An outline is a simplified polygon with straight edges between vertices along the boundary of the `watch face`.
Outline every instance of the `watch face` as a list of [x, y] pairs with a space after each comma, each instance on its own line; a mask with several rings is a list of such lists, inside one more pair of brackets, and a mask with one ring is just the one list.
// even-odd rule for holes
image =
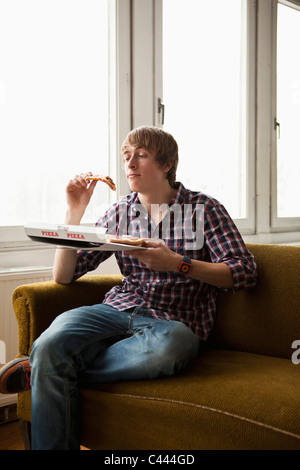
[[187, 263], [182, 263], [180, 268], [180, 272], [186, 274], [188, 273], [190, 269], [190, 265], [186, 264]]
[[178, 272], [179, 272], [183, 274], [188, 274], [188, 272], [189, 272], [191, 268], [191, 264], [190, 264], [186, 262], [182, 261], [179, 266], [178, 268]]

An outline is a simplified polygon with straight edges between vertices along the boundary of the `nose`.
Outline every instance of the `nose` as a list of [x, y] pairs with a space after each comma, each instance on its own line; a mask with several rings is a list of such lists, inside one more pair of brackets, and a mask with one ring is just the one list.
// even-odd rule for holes
[[129, 160], [128, 163], [128, 167], [131, 168], [136, 168], [137, 166], [137, 158], [136, 160], [135, 155], [132, 155]]

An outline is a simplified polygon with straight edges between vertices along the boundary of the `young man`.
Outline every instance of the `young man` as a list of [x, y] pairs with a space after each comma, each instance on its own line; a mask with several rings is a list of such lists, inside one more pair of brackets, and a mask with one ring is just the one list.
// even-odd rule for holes
[[[74, 309], [58, 316], [50, 326], [33, 344], [30, 360], [14, 360], [0, 371], [0, 392], [15, 393], [26, 389], [29, 378], [32, 392], [32, 449], [78, 449], [80, 442], [78, 411], [78, 386], [108, 381], [148, 379], [175, 374], [196, 356], [200, 341], [206, 340], [214, 324], [218, 289], [234, 290], [254, 287], [256, 280], [256, 266], [252, 255], [248, 252], [234, 223], [220, 203], [200, 192], [192, 192], [175, 180], [178, 157], [177, 143], [171, 135], [155, 127], [141, 127], [129, 133], [122, 148], [126, 176], [132, 192], [111, 207], [97, 223], [115, 236], [125, 234], [154, 239], [147, 242], [146, 250], [118, 251], [115, 255], [124, 279], [123, 285], [113, 288], [106, 296], [102, 304]], [[96, 268], [112, 252], [88, 251], [78, 252], [64, 248], [57, 248], [53, 270], [55, 282], [69, 284], [87, 272]], [[66, 187], [67, 203], [66, 224], [79, 225], [97, 183], [87, 181], [87, 174], [80, 174], [70, 181]]]

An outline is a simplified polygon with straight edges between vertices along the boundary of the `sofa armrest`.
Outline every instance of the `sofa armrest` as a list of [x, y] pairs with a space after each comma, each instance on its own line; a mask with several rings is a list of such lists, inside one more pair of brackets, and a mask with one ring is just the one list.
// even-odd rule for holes
[[122, 280], [122, 275], [87, 275], [68, 285], [64, 285], [58, 284], [53, 281], [39, 282], [20, 286], [16, 288], [13, 294], [13, 307], [17, 319], [19, 331], [19, 353], [26, 356], [30, 354], [32, 344], [37, 337], [49, 326], [56, 316], [65, 311], [84, 305], [91, 305], [97, 303], [101, 303], [107, 291], [117, 284], [121, 284]]

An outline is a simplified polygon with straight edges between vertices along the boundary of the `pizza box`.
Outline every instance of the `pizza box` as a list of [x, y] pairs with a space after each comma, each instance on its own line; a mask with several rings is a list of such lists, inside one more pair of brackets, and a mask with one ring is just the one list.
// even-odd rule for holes
[[[145, 247], [129, 245], [121, 242], [114, 243], [110, 241], [105, 229], [101, 227], [92, 227], [76, 225], [49, 224], [33, 223], [24, 226], [25, 233], [32, 241], [51, 244], [53, 245], [80, 250], [105, 251], [118, 251], [138, 249], [146, 249]], [[122, 241], [122, 236], [118, 238]]]

